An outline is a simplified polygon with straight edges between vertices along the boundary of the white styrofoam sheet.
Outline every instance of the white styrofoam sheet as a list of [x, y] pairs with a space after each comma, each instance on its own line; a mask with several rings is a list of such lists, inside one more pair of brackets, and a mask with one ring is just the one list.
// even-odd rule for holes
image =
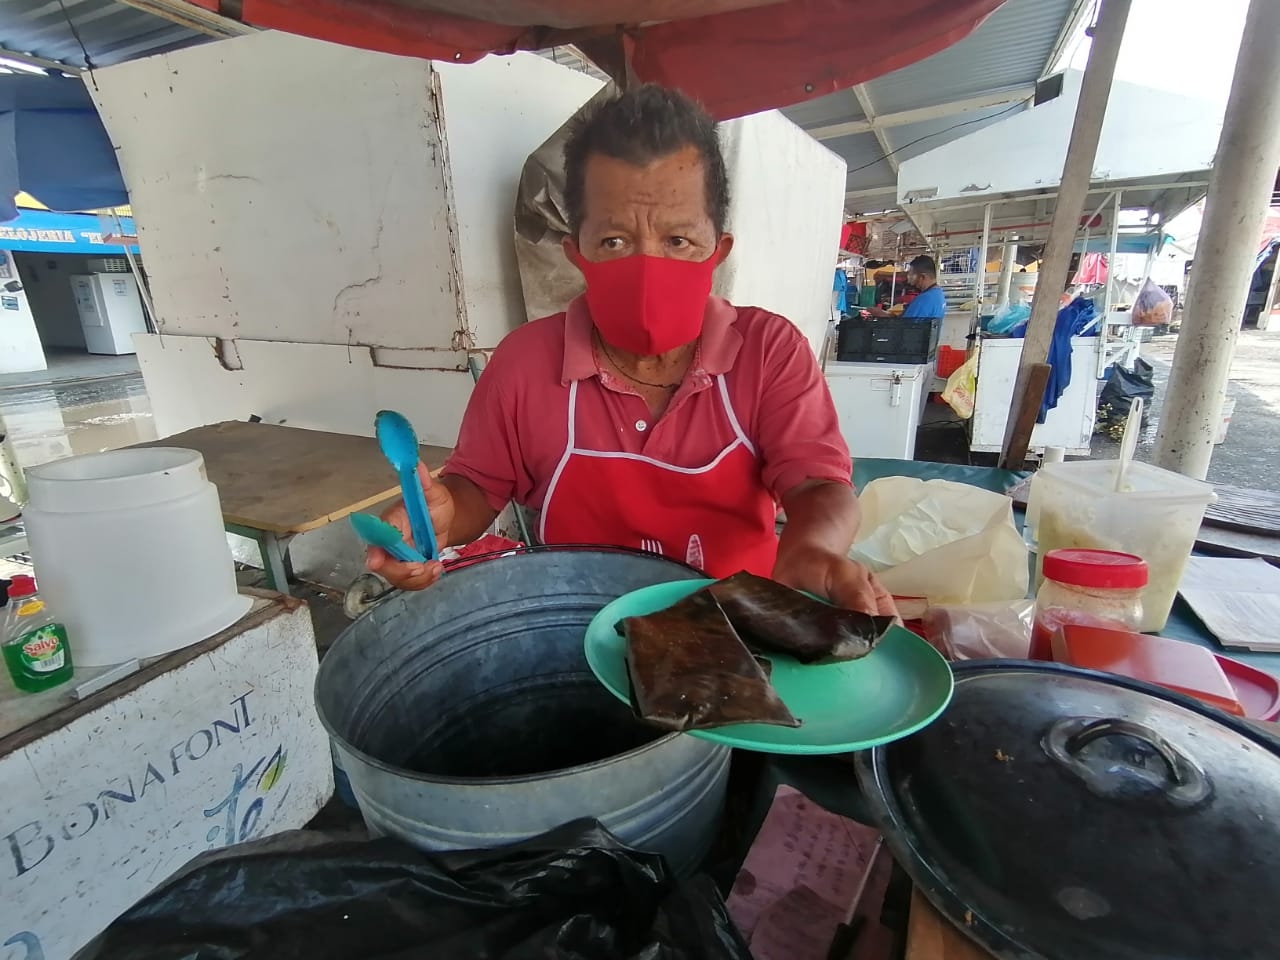
[[315, 714], [312, 693], [318, 662], [309, 612], [305, 606], [276, 600], [261, 606], [215, 646], [177, 666], [113, 697], [109, 688], [105, 701], [26, 744], [9, 750], [0, 739], [0, 789], [5, 797], [0, 823], [0, 956], [65, 960], [125, 910], [200, 852], [305, 825], [333, 793], [329, 741]]
[[382, 409], [399, 409], [414, 423], [421, 442], [452, 447], [474, 381], [468, 372], [375, 367], [369, 348], [246, 340], [235, 341], [236, 359], [241, 369], [226, 369], [217, 354], [216, 343], [211, 338], [151, 335], [134, 337], [140, 364], [153, 406], [157, 433], [161, 438], [205, 424], [259, 415], [266, 422], [372, 437], [375, 414]]
[[104, 68], [90, 87], [112, 140], [117, 145], [162, 332], [327, 343], [363, 343], [390, 346], [447, 346], [459, 322], [451, 282], [454, 249], [445, 214], [444, 159], [435, 130], [436, 106], [430, 92], [430, 63], [315, 41], [285, 33], [264, 32]]
[[734, 250], [716, 273], [715, 290], [737, 305], [761, 307], [787, 317], [806, 335], [816, 355], [820, 355], [832, 314], [832, 287], [844, 207], [846, 163], [778, 111], [768, 111], [722, 124], [721, 141], [730, 178], [731, 202], [727, 226], [734, 236]]
[[525, 53], [507, 57], [489, 57], [475, 64], [433, 63], [439, 74], [462, 271], [462, 292], [470, 325], [481, 347], [491, 347], [526, 319], [513, 238], [513, 211], [524, 160], [600, 89], [600, 81], [534, 54]]
[[[1072, 340], [1072, 377], [1068, 387], [1042, 424], [1037, 424], [1032, 433], [1030, 447], [1039, 450], [1047, 446], [1064, 448], [1073, 455], [1088, 455], [1096, 416], [1097, 368], [1102, 341], [1101, 337], [1085, 337]], [[1020, 339], [990, 339], [982, 341], [979, 364], [971, 447], [974, 452], [999, 452], [1002, 448], [1024, 341]]]

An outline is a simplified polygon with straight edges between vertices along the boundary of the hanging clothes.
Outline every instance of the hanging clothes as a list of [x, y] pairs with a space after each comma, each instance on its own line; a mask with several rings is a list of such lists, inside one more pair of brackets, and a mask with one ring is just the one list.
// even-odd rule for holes
[[[1072, 378], [1072, 338], [1080, 336], [1097, 336], [1099, 332], [1098, 326], [1085, 330], [1096, 315], [1096, 308], [1093, 301], [1083, 296], [1079, 296], [1058, 311], [1047, 358], [1051, 371], [1036, 423], [1044, 423], [1049, 412], [1054, 409], [1069, 386]], [[1011, 333], [1015, 337], [1025, 337], [1026, 327], [1025, 321]]]

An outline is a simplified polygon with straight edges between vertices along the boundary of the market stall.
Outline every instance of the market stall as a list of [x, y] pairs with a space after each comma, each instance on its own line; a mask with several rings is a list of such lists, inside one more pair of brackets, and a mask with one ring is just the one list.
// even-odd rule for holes
[[[1028, 307], [1035, 277], [1022, 264], [1003, 256], [999, 273], [987, 267], [997, 249], [1034, 250], [1046, 236], [1080, 85], [1080, 74], [1071, 71], [1041, 84], [1034, 107], [902, 163], [899, 173], [899, 201], [919, 230], [940, 250], [978, 248], [973, 274], [949, 276], [950, 285], [969, 296], [953, 314], [946, 344], [977, 351], [977, 399], [972, 423], [971, 450], [997, 453], [1001, 448], [1021, 352], [1017, 335], [1002, 342], [987, 337], [992, 332], [1008, 338], [1013, 325], [1002, 322], [1010, 304]], [[1220, 106], [1118, 81], [1113, 87], [1097, 153], [1086, 212], [1079, 225], [1075, 247], [1078, 252], [1141, 253], [1154, 256], [1163, 242], [1163, 225], [1203, 196], [1221, 124]], [[1032, 434], [1032, 448], [1059, 447], [1076, 454], [1088, 454], [1095, 417], [1095, 382], [1112, 363], [1131, 361], [1136, 351], [1136, 337], [1117, 313], [1110, 284], [1091, 297], [1099, 318], [1093, 326], [1075, 331], [1063, 326], [1058, 370], [1067, 372]]]

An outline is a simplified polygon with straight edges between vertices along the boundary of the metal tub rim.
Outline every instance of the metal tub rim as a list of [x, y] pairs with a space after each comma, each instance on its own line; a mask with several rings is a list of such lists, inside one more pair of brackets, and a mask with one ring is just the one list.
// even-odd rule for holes
[[[498, 777], [459, 777], [422, 773], [377, 758], [350, 743], [346, 737], [336, 731], [325, 710], [321, 708], [320, 686], [325, 674], [326, 657], [322, 657], [313, 687], [313, 701], [317, 707], [316, 713], [323, 727], [338, 747], [368, 765], [403, 778], [421, 782], [464, 787], [502, 785], [515, 785], [561, 779], [605, 766], [614, 766], [619, 759], [633, 757], [661, 748], [683, 734], [679, 732], [666, 733], [636, 748], [591, 762], [540, 773]], [[649, 556], [641, 551], [626, 548], [584, 544], [528, 547], [477, 557], [460, 569], [459, 573], [481, 565], [482, 561], [533, 556], [549, 553], [598, 553]], [[372, 615], [383, 601], [395, 599], [401, 591], [395, 591], [372, 606], [343, 631], [343, 637], [357, 623]], [[686, 563], [664, 557], [658, 558], [697, 577], [706, 577], [704, 572]], [[709, 752], [722, 745], [701, 738], [694, 738], [700, 740]]]

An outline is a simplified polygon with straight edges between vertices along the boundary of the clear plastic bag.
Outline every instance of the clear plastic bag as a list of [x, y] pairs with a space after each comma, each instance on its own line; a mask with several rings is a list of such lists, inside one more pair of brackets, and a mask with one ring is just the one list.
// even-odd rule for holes
[[1133, 325], [1144, 326], [1157, 326], [1170, 324], [1172, 316], [1173, 303], [1168, 293], [1158, 286], [1148, 277], [1144, 281], [1133, 304], [1131, 316]]
[[1024, 599], [1008, 602], [931, 606], [924, 615], [923, 627], [927, 641], [951, 660], [999, 658], [1026, 659], [1030, 648], [1034, 602]]

